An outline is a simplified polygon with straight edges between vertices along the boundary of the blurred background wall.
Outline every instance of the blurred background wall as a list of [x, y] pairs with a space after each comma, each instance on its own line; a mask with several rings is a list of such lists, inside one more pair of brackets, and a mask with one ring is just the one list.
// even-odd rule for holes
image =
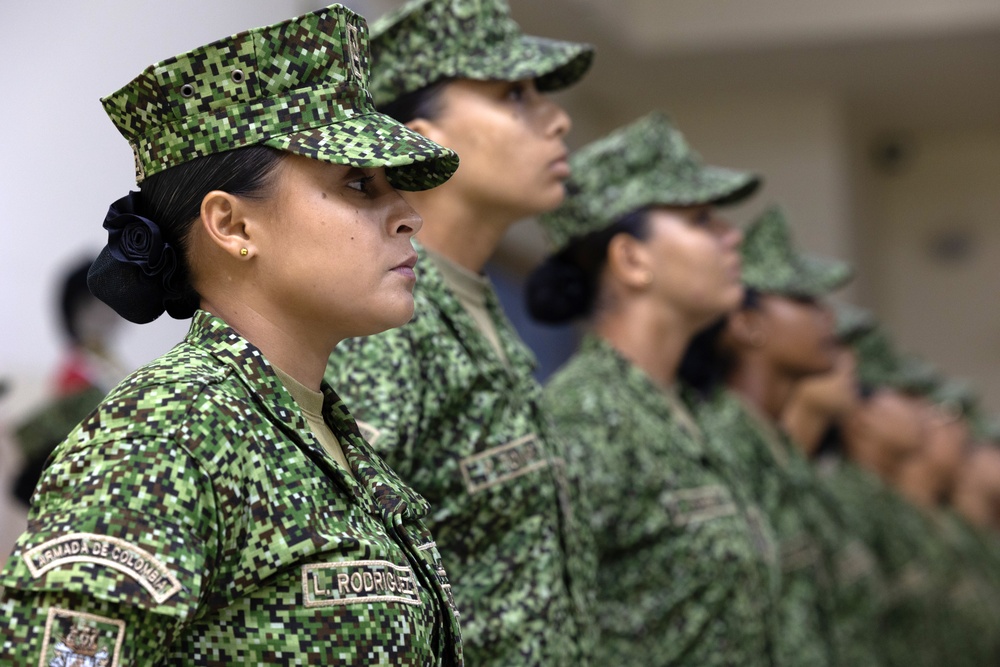
[[[707, 161], [756, 170], [766, 177], [762, 193], [730, 214], [741, 225], [773, 201], [785, 207], [801, 245], [812, 252], [842, 257], [856, 264], [858, 277], [845, 296], [876, 311], [903, 346], [978, 387], [989, 410], [1000, 413], [1000, 155], [1000, 1], [986, 0], [510, 0], [515, 18], [531, 33], [593, 42], [599, 51], [589, 78], [559, 98], [575, 118], [569, 145], [577, 147], [655, 108], [668, 112]], [[4, 481], [19, 463], [8, 428], [43, 398], [62, 345], [55, 324], [54, 290], [60, 268], [87, 253], [96, 253], [105, 241], [101, 225], [108, 205], [135, 185], [130, 151], [104, 113], [97, 99], [125, 84], [146, 65], [239, 30], [278, 21], [321, 6], [322, 2], [299, 0], [90, 0], [0, 4], [0, 24], [6, 28], [0, 47], [0, 127], [4, 128], [0, 163], [0, 299], [6, 323], [0, 341], [0, 378], [10, 386], [0, 405], [0, 562], [25, 521], [23, 511], [7, 503]], [[545, 252], [545, 243], [530, 220], [513, 229], [490, 269], [519, 323], [519, 282]], [[186, 324], [166, 319], [144, 327], [129, 327], [118, 343], [125, 364], [135, 366], [164, 352], [186, 332]], [[525, 333], [549, 367], [558, 361], [572, 332]], [[345, 3], [372, 19], [402, 3], [395, 0], [359, 0]]]

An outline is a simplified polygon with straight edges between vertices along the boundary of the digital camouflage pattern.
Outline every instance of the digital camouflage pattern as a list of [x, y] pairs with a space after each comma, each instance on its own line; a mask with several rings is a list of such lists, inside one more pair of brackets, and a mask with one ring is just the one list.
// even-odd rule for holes
[[778, 207], [770, 207], [746, 228], [741, 248], [742, 266], [742, 280], [745, 285], [760, 292], [789, 296], [814, 297], [823, 296], [847, 283], [854, 273], [848, 264], [839, 261], [801, 254], [793, 245], [786, 217]]
[[963, 636], [954, 615], [949, 592], [955, 585], [955, 553], [945, 542], [932, 517], [914, 506], [873, 474], [845, 462], [824, 476], [827, 486], [846, 510], [859, 534], [875, 555], [886, 582], [886, 595], [879, 625], [879, 650], [884, 664], [890, 667], [957, 664], [965, 649], [955, 650], [954, 639]]
[[493, 81], [514, 81], [534, 79], [539, 90], [545, 92], [565, 88], [578, 81], [590, 67], [593, 57], [593, 46], [524, 35], [512, 17], [506, 0], [412, 0], [401, 8], [379, 19], [372, 25], [372, 95], [380, 108], [406, 94], [414, 92], [441, 80], [454, 78]]
[[772, 665], [771, 647], [777, 577], [774, 540], [769, 526], [754, 507], [744, 504], [730, 487], [726, 476], [709, 456], [697, 428], [676, 397], [662, 391], [643, 373], [602, 340], [591, 335], [545, 388], [545, 404], [568, 447], [568, 468], [571, 480], [587, 502], [596, 547], [595, 610], [600, 630], [594, 664], [731, 666]]
[[736, 203], [752, 194], [760, 185], [760, 177], [750, 173], [704, 165], [699, 155], [690, 148], [682, 135], [662, 113], [654, 112], [582, 148], [570, 157], [571, 176], [566, 183], [567, 196], [560, 208], [539, 217], [539, 222], [556, 250], [564, 248], [570, 240], [607, 228], [624, 215], [644, 207], [656, 205], [684, 207], [696, 205]]
[[137, 180], [200, 157], [258, 143], [316, 159], [363, 168], [387, 167], [390, 183], [402, 190], [423, 190], [445, 182], [458, 166], [457, 155], [375, 111], [368, 89], [369, 63], [368, 29], [365, 20], [342, 6], [336, 5], [276, 24], [243, 32], [149, 66], [129, 84], [102, 100], [105, 110], [135, 152]]
[[881, 580], [871, 551], [859, 537], [852, 534], [834, 499], [825, 491], [809, 464], [786, 435], [774, 427], [732, 391], [723, 390], [704, 400], [695, 402], [695, 415], [704, 429], [714, 455], [720, 457], [734, 474], [733, 482], [760, 507], [776, 532], [782, 573], [776, 653], [778, 665], [877, 665], [875, 624]]
[[835, 323], [835, 335], [842, 344], [851, 345], [856, 339], [875, 328], [876, 322], [873, 315], [866, 310], [843, 301], [836, 301], [832, 300], [827, 302], [833, 310]]
[[0, 663], [7, 665], [95, 664], [99, 653], [107, 665], [261, 665], [265, 664], [456, 665], [462, 662], [458, 620], [439, 553], [423, 522], [429, 505], [399, 480], [365, 443], [341, 400], [325, 385], [324, 418], [342, 444], [355, 475], [347, 475], [317, 442], [300, 411], [260, 352], [220, 320], [198, 310], [186, 339], [164, 356], [132, 374], [60, 445], [35, 495], [28, 525], [0, 577]]
[[576, 665], [582, 662], [584, 600], [578, 596], [577, 556], [581, 538], [569, 505], [561, 448], [551, 438], [538, 404], [540, 389], [532, 375], [534, 358], [509, 324], [493, 291], [486, 298], [509, 368], [504, 364], [418, 243], [419, 256], [414, 318], [402, 327], [341, 343], [330, 358], [326, 379], [341, 389], [373, 447], [434, 507], [428, 522], [442, 552], [446, 553], [462, 622], [466, 657], [472, 665]]

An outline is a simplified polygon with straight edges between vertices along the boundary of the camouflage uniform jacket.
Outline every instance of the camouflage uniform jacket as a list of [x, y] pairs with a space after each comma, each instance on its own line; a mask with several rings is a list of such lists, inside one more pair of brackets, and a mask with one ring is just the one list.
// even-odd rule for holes
[[699, 431], [692, 432], [686, 410], [602, 339], [588, 335], [579, 350], [545, 388], [546, 404], [569, 447], [568, 472], [590, 504], [589, 510], [597, 552], [595, 608], [600, 628], [595, 664], [660, 665], [771, 665], [770, 637], [775, 575], [771, 532], [732, 493], [725, 478], [708, 458]]
[[823, 482], [844, 509], [844, 513], [857, 535], [867, 544], [874, 555], [885, 585], [878, 616], [878, 650], [883, 664], [895, 667], [952, 664], [943, 640], [942, 614], [947, 607], [945, 574], [948, 569], [944, 544], [922, 512], [885, 484], [873, 473], [849, 462], [839, 461], [836, 465], [824, 464]]
[[850, 533], [838, 511], [836, 501], [822, 485], [812, 468], [788, 437], [768, 423], [733, 392], [723, 389], [706, 401], [696, 404], [696, 413], [707, 434], [715, 456], [719, 456], [736, 476], [734, 480], [761, 508], [777, 533], [782, 574], [779, 619], [780, 630], [775, 644], [780, 665], [879, 665], [874, 636], [879, 579], [873, 556], [864, 541]]
[[580, 661], [579, 607], [574, 599], [566, 549], [577, 537], [568, 527], [563, 460], [547, 434], [538, 405], [540, 390], [532, 375], [534, 359], [506, 319], [492, 291], [486, 300], [510, 368], [505, 366], [421, 248], [413, 319], [407, 325], [370, 337], [343, 341], [331, 357], [326, 379], [342, 389], [370, 442], [399, 474], [433, 505], [430, 523], [441, 551], [446, 555], [461, 615], [466, 658], [473, 665], [577, 665]]
[[362, 439], [342, 402], [325, 386], [324, 418], [343, 445], [355, 477], [345, 474], [314, 438], [303, 416], [259, 351], [219, 319], [199, 310], [183, 343], [124, 380], [58, 448], [35, 495], [28, 526], [0, 577], [0, 665], [262, 665], [266, 664], [459, 665], [462, 660], [458, 621], [438, 552], [422, 521], [427, 502], [400, 482]]

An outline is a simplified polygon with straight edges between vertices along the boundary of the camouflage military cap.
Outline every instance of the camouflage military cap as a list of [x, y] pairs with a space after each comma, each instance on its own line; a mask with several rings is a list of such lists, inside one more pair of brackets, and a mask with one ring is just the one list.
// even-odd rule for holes
[[931, 398], [947, 381], [931, 363], [912, 355], [902, 354], [899, 358], [899, 363], [893, 385], [902, 391], [911, 394], [926, 396], [932, 400], [937, 400]]
[[875, 327], [876, 323], [873, 315], [867, 310], [842, 301], [829, 301], [834, 313], [835, 323], [835, 334], [838, 340], [845, 344], [849, 344]]
[[658, 205], [681, 207], [709, 204], [729, 204], [744, 199], [758, 188], [761, 178], [751, 173], [704, 165], [699, 155], [690, 148], [681, 134], [662, 113], [654, 112], [580, 149], [570, 158], [571, 176], [566, 185], [567, 197], [559, 209], [540, 218], [540, 223], [557, 250], [565, 247], [570, 240], [607, 228], [626, 214], [645, 207]]
[[857, 372], [859, 380], [864, 384], [870, 387], [896, 387], [902, 362], [900, 356], [886, 333], [880, 326], [876, 325], [858, 337], [851, 343], [857, 358]]
[[567, 87], [579, 80], [589, 68], [593, 58], [593, 46], [525, 35], [511, 17], [507, 0], [412, 0], [400, 9], [377, 20], [372, 27], [372, 94], [379, 107], [443, 79], [456, 78], [479, 80], [513, 81], [534, 79], [539, 90], [552, 91]]
[[927, 398], [956, 417], [969, 417], [976, 413], [978, 406], [978, 398], [974, 390], [967, 382], [953, 379], [942, 378], [926, 395]]
[[137, 182], [163, 170], [203, 156], [251, 145], [264, 145], [328, 162], [366, 168], [387, 167], [389, 180], [397, 189], [418, 190], [433, 187], [447, 180], [457, 167], [458, 156], [376, 112], [367, 88], [369, 61], [367, 24], [364, 19], [338, 4], [280, 23], [239, 33], [148, 67], [130, 83], [101, 101], [107, 113], [134, 150]]
[[743, 281], [746, 286], [761, 292], [791, 296], [814, 297], [822, 296], [842, 286], [851, 279], [853, 271], [848, 264], [839, 261], [815, 257], [799, 253], [792, 243], [791, 234], [785, 216], [778, 207], [771, 207], [746, 228], [741, 250], [743, 265]]

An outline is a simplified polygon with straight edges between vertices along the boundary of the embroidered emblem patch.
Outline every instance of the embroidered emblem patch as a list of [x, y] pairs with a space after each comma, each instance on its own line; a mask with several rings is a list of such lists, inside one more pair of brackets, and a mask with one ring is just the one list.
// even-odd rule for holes
[[662, 502], [675, 526], [688, 526], [731, 515], [737, 513], [737, 508], [727, 490], [722, 485], [707, 485], [707, 486], [664, 492], [661, 496]]
[[125, 629], [124, 621], [107, 618], [91, 614], [71, 611], [53, 607], [49, 611], [46, 623], [39, 667], [118, 667], [120, 663], [120, 655]]
[[136, 581], [160, 604], [181, 590], [181, 584], [165, 564], [143, 549], [120, 539], [91, 533], [73, 533], [47, 541], [24, 552], [23, 557], [32, 576], [37, 578], [53, 569], [69, 563], [82, 562], [97, 564], [120, 571]]
[[306, 607], [320, 607], [379, 601], [393, 601], [405, 604], [420, 605], [419, 590], [411, 568], [380, 560], [365, 560], [330, 563], [315, 563], [302, 566], [302, 587]]
[[347, 41], [348, 55], [350, 70], [358, 80], [363, 80], [363, 68], [362, 63], [361, 48], [358, 28], [349, 22], [346, 26], [347, 30]]
[[461, 471], [469, 493], [474, 494], [487, 488], [510, 480], [550, 465], [550, 461], [545, 456], [534, 433], [508, 443], [462, 459], [460, 463]]

